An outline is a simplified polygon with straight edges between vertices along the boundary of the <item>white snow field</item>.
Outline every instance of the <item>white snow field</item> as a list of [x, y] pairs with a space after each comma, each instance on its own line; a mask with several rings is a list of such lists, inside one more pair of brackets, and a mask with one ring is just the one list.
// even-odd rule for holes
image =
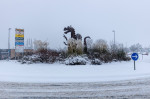
[[74, 66], [70, 66], [59, 64], [29, 64], [31, 65], [25, 64], [21, 64], [15, 61], [0, 61], [0, 81], [17, 82], [21, 82], [40, 83], [57, 83], [81, 82], [92, 82], [109, 81], [128, 80], [133, 79], [150, 77], [150, 55], [148, 56], [143, 56], [143, 60], [141, 56], [140, 55], [140, 59], [136, 62], [136, 69], [134, 72], [134, 68], [133, 61], [125, 62], [116, 62], [99, 65], [90, 65]]

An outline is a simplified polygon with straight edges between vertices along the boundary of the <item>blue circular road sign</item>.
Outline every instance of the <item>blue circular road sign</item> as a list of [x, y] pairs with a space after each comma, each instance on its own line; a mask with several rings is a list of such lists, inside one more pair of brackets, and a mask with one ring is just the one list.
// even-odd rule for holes
[[131, 56], [132, 60], [137, 61], [139, 57], [137, 53], [133, 53]]

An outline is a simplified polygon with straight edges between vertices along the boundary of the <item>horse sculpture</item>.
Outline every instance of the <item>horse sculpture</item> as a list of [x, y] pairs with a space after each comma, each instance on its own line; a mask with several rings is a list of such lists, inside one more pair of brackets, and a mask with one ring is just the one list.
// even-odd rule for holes
[[[69, 27], [65, 27], [64, 30], [64, 34], [66, 34], [71, 33], [71, 39], [77, 40], [81, 40], [82, 42], [82, 38], [81, 34], [77, 34], [75, 33], [75, 29], [71, 26], [67, 26]], [[87, 53], [87, 46], [86, 39], [91, 37], [88, 36], [84, 38], [84, 52]], [[70, 44], [69, 44], [65, 42], [63, 43], [68, 46], [68, 51], [70, 47]], [[67, 42], [68, 40], [68, 39], [65, 35], [62, 37], [64, 37]], [[74, 50], [74, 49], [73, 48], [73, 50]]]

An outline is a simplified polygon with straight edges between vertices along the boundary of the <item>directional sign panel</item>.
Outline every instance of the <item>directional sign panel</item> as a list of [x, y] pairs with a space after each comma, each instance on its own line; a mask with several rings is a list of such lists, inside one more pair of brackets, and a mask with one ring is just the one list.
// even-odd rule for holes
[[15, 40], [24, 40], [24, 38], [20, 37], [15, 37]]
[[17, 42], [16, 41], [15, 46], [19, 45], [17, 46], [24, 46], [24, 42]]
[[24, 40], [14, 40], [17, 42], [22, 42], [23, 44]]
[[131, 56], [132, 60], [137, 61], [139, 57], [137, 53], [133, 53]]

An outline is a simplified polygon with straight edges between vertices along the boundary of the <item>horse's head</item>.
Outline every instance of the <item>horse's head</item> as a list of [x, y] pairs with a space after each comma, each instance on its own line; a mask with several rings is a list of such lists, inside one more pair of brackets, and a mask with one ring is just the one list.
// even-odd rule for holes
[[65, 32], [64, 33], [66, 34], [70, 32], [73, 33], [71, 32], [75, 32], [74, 28], [71, 26], [67, 26], [69, 27], [65, 27], [64, 30]]
[[71, 38], [72, 38], [76, 39], [75, 30], [72, 26], [67, 26], [69, 27], [65, 27], [64, 30], [65, 32], [64, 33], [66, 34], [70, 32], [71, 34]]

